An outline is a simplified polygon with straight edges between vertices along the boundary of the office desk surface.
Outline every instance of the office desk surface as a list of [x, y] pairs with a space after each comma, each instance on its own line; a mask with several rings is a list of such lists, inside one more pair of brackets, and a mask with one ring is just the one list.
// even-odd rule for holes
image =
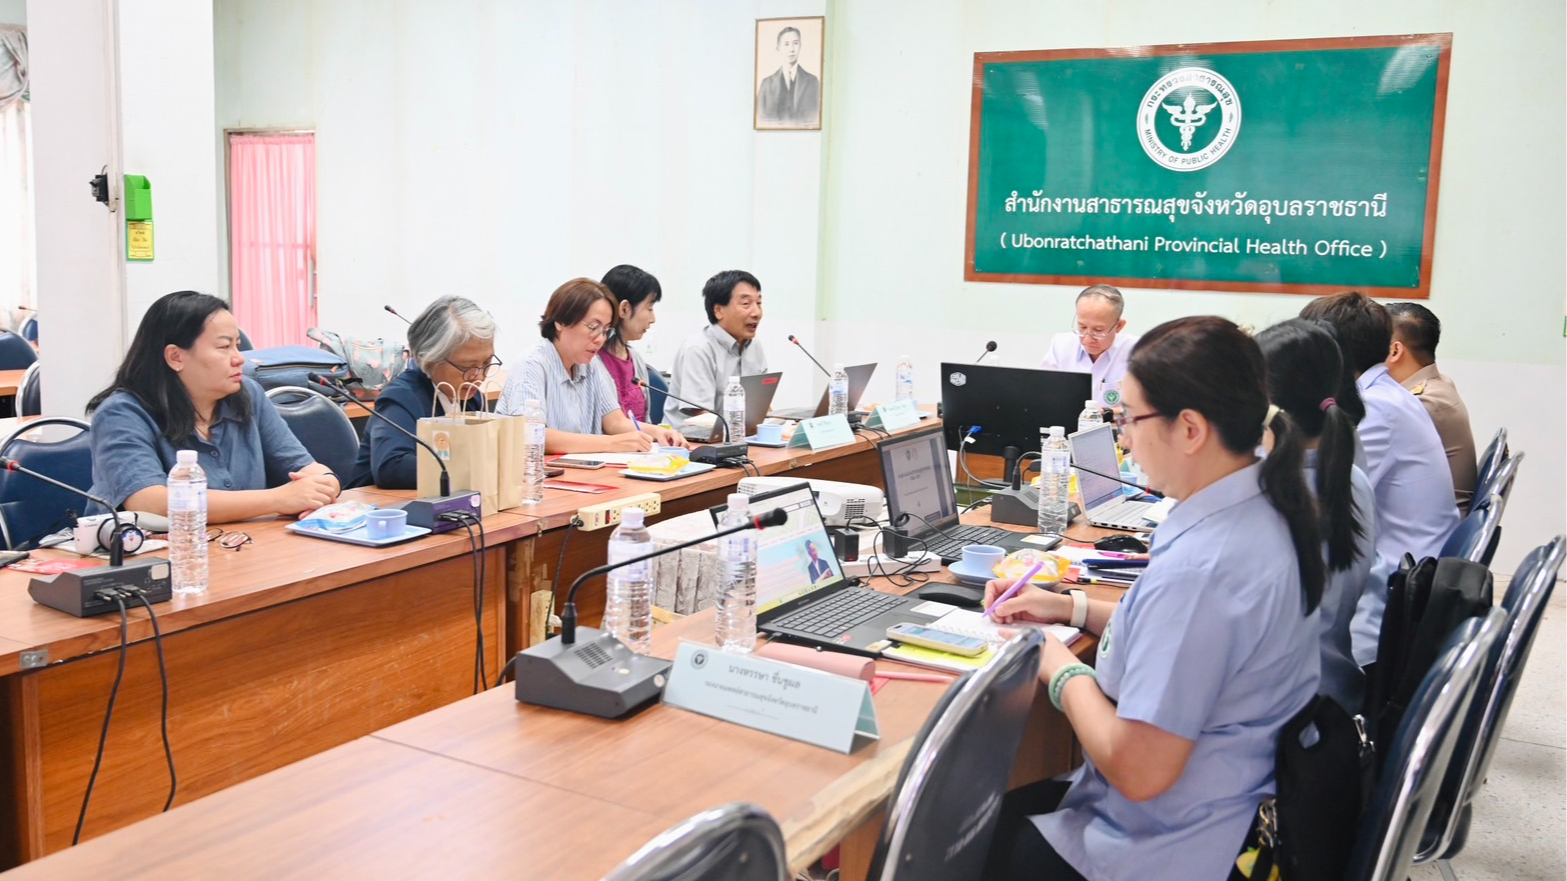
[[25, 372], [25, 368], [15, 370], [0, 370], [0, 397], [10, 397], [16, 395]]

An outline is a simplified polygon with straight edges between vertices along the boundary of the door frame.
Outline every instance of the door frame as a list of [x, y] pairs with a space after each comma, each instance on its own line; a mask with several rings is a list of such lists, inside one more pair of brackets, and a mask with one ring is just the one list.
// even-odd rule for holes
[[[222, 131], [222, 145], [224, 178], [222, 223], [225, 259], [222, 288], [231, 309], [233, 308], [232, 271], [232, 232], [230, 223], [232, 190], [231, 171], [231, 136], [236, 135], [310, 135], [314, 141], [318, 136], [317, 129], [306, 127], [224, 127]], [[318, 268], [318, 241], [312, 244], [310, 276], [312, 296], [319, 300], [319, 291], [317, 282]], [[319, 174], [315, 178], [316, 191], [313, 195], [313, 204], [319, 207]], [[319, 235], [319, 223], [315, 229]]]

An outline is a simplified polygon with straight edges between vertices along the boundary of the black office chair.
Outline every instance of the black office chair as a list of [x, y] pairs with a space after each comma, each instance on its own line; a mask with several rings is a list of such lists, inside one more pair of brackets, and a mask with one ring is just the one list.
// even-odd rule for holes
[[1040, 631], [1029, 629], [1010, 639], [984, 667], [953, 682], [915, 740], [893, 793], [868, 876], [871, 881], [962, 881], [981, 878], [996, 826], [1000, 804], [1034, 699], [1042, 641]]
[[1506, 631], [1507, 613], [1495, 607], [1485, 617], [1468, 619], [1451, 634], [1411, 701], [1394, 737], [1383, 744], [1385, 760], [1370, 804], [1361, 817], [1356, 843], [1350, 859], [1347, 881], [1405, 881], [1459, 740], [1460, 722], [1474, 703], [1486, 661]]
[[772, 817], [759, 807], [745, 803], [732, 803], [697, 815], [659, 835], [604, 877], [603, 881], [788, 881], [785, 847], [781, 831]]
[[1499, 540], [1500, 522], [1505, 503], [1501, 496], [1494, 496], [1484, 499], [1475, 496], [1474, 505], [1442, 546], [1439, 557], [1457, 557], [1489, 567]]
[[338, 403], [313, 390], [295, 386], [282, 386], [267, 391], [267, 396], [274, 404], [296, 437], [316, 462], [325, 465], [343, 480], [347, 480], [353, 473], [357, 462], [359, 438], [350, 419]]
[[[89, 424], [82, 420], [65, 417], [49, 417], [18, 426], [0, 445], [0, 455], [16, 459], [21, 465], [86, 491], [92, 485], [92, 459]], [[39, 539], [72, 524], [68, 512], [83, 512], [86, 502], [80, 496], [19, 473], [0, 471], [0, 535], [10, 550], [31, 546]]]
[[7, 332], [0, 332], [0, 370], [19, 370], [24, 369], [37, 361], [37, 353], [29, 343], [22, 337], [15, 333]]
[[1496, 473], [1509, 456], [1507, 437], [1507, 429], [1501, 428], [1482, 454], [1478, 462], [1475, 498], [1482, 498], [1490, 494], [1488, 487], [1494, 482]]
[[27, 368], [20, 383], [17, 398], [17, 408], [20, 416], [24, 417], [41, 415], [41, 392], [39, 374], [40, 362], [35, 362]]
[[1517, 570], [1501, 605], [1508, 623], [1504, 639], [1499, 640], [1488, 661], [1476, 699], [1464, 722], [1455, 755], [1442, 784], [1441, 792], [1413, 862], [1418, 865], [1436, 860], [1444, 878], [1455, 878], [1448, 861], [1464, 849], [1475, 798], [1483, 783], [1546, 607], [1567, 554], [1567, 539], [1560, 535], [1528, 554]]

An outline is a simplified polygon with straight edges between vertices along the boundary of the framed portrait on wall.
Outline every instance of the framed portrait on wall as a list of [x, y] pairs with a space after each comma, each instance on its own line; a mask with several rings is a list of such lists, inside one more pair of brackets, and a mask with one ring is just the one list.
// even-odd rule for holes
[[756, 21], [756, 51], [754, 119], [754, 130], [819, 130], [821, 126], [824, 90], [824, 17], [760, 19]]

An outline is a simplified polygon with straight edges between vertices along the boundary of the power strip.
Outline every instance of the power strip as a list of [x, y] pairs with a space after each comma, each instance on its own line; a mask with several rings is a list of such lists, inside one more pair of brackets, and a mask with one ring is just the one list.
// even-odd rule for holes
[[576, 516], [582, 522], [578, 529], [584, 531], [592, 531], [616, 525], [620, 522], [622, 511], [628, 508], [640, 508], [649, 515], [655, 515], [661, 512], [661, 497], [655, 493], [643, 493], [637, 495], [580, 508]]
[[926, 550], [903, 558], [877, 555], [866, 559], [841, 563], [842, 571], [846, 577], [867, 577], [895, 573], [939, 571], [942, 565], [940, 557]]

